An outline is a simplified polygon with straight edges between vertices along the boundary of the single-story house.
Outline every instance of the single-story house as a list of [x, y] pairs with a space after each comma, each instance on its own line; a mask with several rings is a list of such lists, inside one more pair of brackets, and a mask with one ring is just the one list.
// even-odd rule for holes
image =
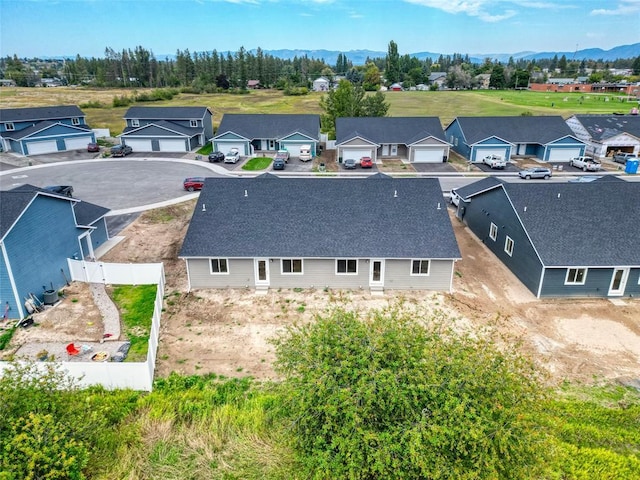
[[122, 144], [132, 147], [134, 152], [188, 152], [205, 145], [213, 136], [212, 112], [205, 106], [187, 107], [147, 107], [135, 106], [128, 109], [124, 117], [126, 126], [122, 134], [118, 136]]
[[67, 259], [72, 258], [78, 259], [95, 257], [95, 250], [109, 239], [105, 218], [109, 209], [77, 199], [51, 193], [30, 185], [23, 185], [7, 191], [0, 191], [0, 300], [3, 312], [8, 308], [8, 318], [23, 318], [28, 314], [23, 302], [33, 294], [42, 302], [44, 290], [57, 290], [65, 285], [70, 276]]
[[254, 178], [227, 177], [206, 179], [179, 255], [186, 263], [189, 289], [214, 288], [249, 288], [259, 290], [274, 288], [323, 288], [383, 290], [388, 289], [410, 289], [451, 291], [455, 262], [461, 258], [438, 179], [431, 178], [400, 179], [378, 174], [365, 178], [282, 178], [266, 173]]
[[312, 156], [316, 157], [320, 135], [320, 116], [316, 114], [224, 114], [216, 135], [213, 139], [213, 149], [218, 151], [227, 152], [232, 148], [237, 148], [242, 156], [253, 156], [257, 151], [270, 152], [281, 150], [288, 150], [291, 157], [299, 157], [301, 145], [311, 145]]
[[342, 117], [336, 119], [336, 146], [339, 159], [353, 158], [357, 161], [362, 157], [371, 157], [374, 161], [379, 163], [385, 158], [400, 158], [409, 162], [424, 163], [441, 163], [448, 159], [450, 144], [446, 141], [440, 120], [436, 117]]
[[86, 123], [85, 114], [76, 105], [65, 105], [61, 106], [0, 109], [0, 140], [3, 150], [25, 155], [32, 155], [52, 153], [62, 151], [80, 149], [86, 149], [89, 143], [95, 142], [95, 135]]
[[324, 92], [329, 91], [330, 87], [330, 82], [327, 78], [323, 77], [319, 77], [313, 81], [312, 86], [312, 90], [318, 92]]
[[640, 295], [640, 256], [638, 240], [638, 219], [640, 215], [640, 183], [628, 182], [614, 176], [604, 176], [598, 180], [586, 183], [508, 182], [489, 177], [455, 190], [459, 198], [456, 215], [514, 274], [537, 297], [634, 297]]
[[602, 158], [611, 156], [618, 151], [640, 155], [640, 115], [600, 115], [578, 114], [570, 117], [565, 121], [576, 137], [587, 144], [586, 152], [597, 158]]
[[432, 72], [431, 74], [430, 72], [428, 79], [428, 83], [431, 85], [437, 85], [439, 89], [445, 86], [447, 74], [446, 72]]
[[555, 162], [568, 162], [571, 158], [584, 155], [586, 144], [577, 138], [561, 116], [506, 116], [502, 117], [456, 117], [445, 129], [446, 139], [453, 145], [453, 149], [471, 162], [481, 162], [486, 155], [497, 155], [509, 161], [512, 156], [526, 156], [535, 157], [542, 161]]

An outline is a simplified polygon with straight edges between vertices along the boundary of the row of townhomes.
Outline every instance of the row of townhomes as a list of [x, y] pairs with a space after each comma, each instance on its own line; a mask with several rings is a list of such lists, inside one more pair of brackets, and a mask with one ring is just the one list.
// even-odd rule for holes
[[[438, 178], [399, 178], [377, 173], [363, 178], [345, 176], [280, 177], [267, 173], [254, 177], [206, 178], [179, 254], [186, 264], [189, 288], [249, 288], [257, 291], [278, 288], [337, 288], [379, 291], [398, 289], [452, 291], [456, 262], [463, 261], [451, 222], [462, 222], [536, 297], [608, 297], [640, 295], [640, 254], [638, 250], [640, 207], [640, 183], [609, 174], [589, 183], [549, 182], [508, 182], [488, 176], [455, 191], [460, 200], [452, 217]], [[443, 163], [453, 149], [472, 162], [488, 154], [534, 157], [541, 162], [560, 162], [589, 151], [604, 157], [611, 151], [640, 152], [640, 119], [636, 116], [575, 116], [565, 121], [558, 117], [457, 117], [444, 129], [436, 117], [341, 118], [336, 122], [336, 158], [370, 157], [377, 163], [393, 157], [408, 163]], [[106, 208], [26, 184], [0, 193], [0, 301], [13, 316], [25, 316], [23, 299], [42, 292], [42, 285], [60, 288], [69, 276], [67, 258], [95, 259], [109, 238], [105, 222]], [[295, 157], [301, 144], [311, 144], [315, 155], [322, 145], [318, 115], [225, 115], [215, 133], [207, 107], [132, 107], [125, 115], [126, 126], [118, 140], [140, 152], [191, 151], [210, 141], [220, 151], [235, 147], [246, 156], [287, 148]], [[83, 148], [94, 135], [77, 106], [0, 110], [3, 148], [22, 154], [69, 149], [82, 136]]]

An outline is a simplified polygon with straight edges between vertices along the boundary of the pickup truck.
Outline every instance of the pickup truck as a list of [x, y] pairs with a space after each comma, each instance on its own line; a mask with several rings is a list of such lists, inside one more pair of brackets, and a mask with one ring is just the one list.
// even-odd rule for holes
[[586, 172], [587, 171], [599, 171], [601, 168], [601, 164], [593, 158], [585, 156], [573, 157], [575, 158], [570, 159], [569, 164], [571, 166], [581, 169]]
[[632, 153], [615, 153], [613, 156], [613, 161], [619, 163], [626, 164], [627, 160], [632, 159], [636, 159], [636, 156]]
[[482, 163], [488, 166], [493, 169], [504, 169], [506, 166], [506, 161], [501, 157], [497, 155], [492, 154], [488, 155], [482, 159]]
[[278, 150], [275, 157], [274, 156], [274, 160], [281, 160], [287, 163], [290, 157], [288, 150]]

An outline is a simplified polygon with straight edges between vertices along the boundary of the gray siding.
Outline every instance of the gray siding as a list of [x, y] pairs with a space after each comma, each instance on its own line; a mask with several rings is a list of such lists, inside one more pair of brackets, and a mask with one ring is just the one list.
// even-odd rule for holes
[[294, 288], [296, 287], [307, 288], [313, 287], [320, 288], [328, 287], [333, 288], [346, 288], [344, 289], [368, 288], [369, 284], [369, 266], [364, 259], [358, 259], [357, 274], [344, 274], [336, 275], [336, 263], [335, 259], [303, 259], [303, 274], [281, 274], [281, 259], [273, 259], [273, 263], [270, 264], [270, 287], [275, 288]]
[[387, 260], [385, 263], [384, 288], [389, 289], [413, 289], [430, 290], [449, 291], [451, 284], [451, 277], [453, 270], [453, 260], [431, 260], [429, 276], [411, 275], [411, 260], [406, 259], [404, 260]]
[[187, 259], [187, 265], [191, 286], [191, 288], [252, 288], [255, 284], [254, 264], [252, 259], [228, 259], [229, 274], [210, 274], [210, 259]]
[[[540, 297], [608, 297], [609, 288], [611, 284], [614, 268], [589, 268], [586, 276], [585, 285], [564, 285], [567, 272], [567, 268], [547, 268], [544, 273], [543, 284]], [[625, 289], [624, 296], [636, 296], [640, 295], [640, 285], [638, 284], [640, 275], [640, 269], [631, 269], [629, 275]]]
[[[520, 281], [536, 295], [542, 270], [542, 266], [534, 249], [506, 197], [501, 187], [471, 198], [469, 203], [464, 202], [465, 211], [463, 220], [480, 240], [513, 272]], [[507, 235], [514, 240], [513, 256], [509, 256], [504, 250]], [[491, 222], [498, 226], [498, 233], [495, 242], [489, 236]]]

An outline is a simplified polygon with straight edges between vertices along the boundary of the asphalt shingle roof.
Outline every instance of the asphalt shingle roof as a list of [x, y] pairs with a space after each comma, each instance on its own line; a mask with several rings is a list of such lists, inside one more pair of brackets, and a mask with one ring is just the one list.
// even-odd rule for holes
[[357, 136], [361, 137], [378, 144], [394, 143], [407, 145], [430, 136], [446, 142], [442, 126], [438, 117], [341, 117], [336, 119], [336, 143], [340, 144]]
[[[35, 133], [52, 126], [60, 123], [57, 121], [42, 121], [23, 129], [14, 131], [6, 132], [3, 133], [3, 137], [6, 138], [16, 140], [22, 139], [28, 137], [34, 133]], [[75, 125], [61, 124], [65, 127], [69, 127], [67, 128], [71, 131], [77, 131], [84, 130], [90, 133], [91, 129], [88, 125]]]
[[162, 119], [171, 120], [182, 120], [203, 118], [208, 108], [203, 106], [195, 107], [178, 106], [172, 107], [153, 107], [133, 106], [128, 109], [123, 118], [128, 119], [135, 119], [158, 120]]
[[592, 139], [599, 141], [605, 140], [623, 133], [627, 133], [640, 139], [640, 115], [575, 115], [574, 117], [578, 120], [589, 133]]
[[228, 132], [233, 132], [251, 140], [256, 139], [266, 139], [283, 138], [295, 132], [299, 132], [313, 139], [319, 139], [320, 127], [320, 117], [316, 114], [225, 114], [215, 135], [218, 136]]
[[508, 116], [506, 117], [460, 117], [456, 118], [463, 132], [467, 144], [472, 145], [488, 138], [495, 136], [515, 144], [520, 143], [535, 143], [544, 145], [567, 136], [576, 136], [561, 116]]
[[459, 188], [454, 189], [458, 196], [463, 199], [468, 199], [469, 197], [490, 189], [494, 188], [499, 185], [503, 183], [503, 181], [493, 176], [489, 176], [477, 181]]
[[196, 207], [180, 253], [180, 257], [229, 257], [362, 258], [460, 258], [460, 254], [437, 179], [398, 179], [379, 174], [366, 179], [344, 178], [321, 179], [309, 178], [278, 178], [268, 173], [255, 178], [207, 178]]
[[0, 121], [5, 122], [13, 122], [32, 121], [37, 122], [45, 120], [56, 120], [75, 117], [84, 117], [85, 115], [77, 105], [64, 105], [62, 106], [34, 107], [22, 108], [0, 109]]
[[128, 135], [134, 133], [138, 133], [142, 136], [149, 135], [170, 135], [173, 131], [191, 137], [202, 133], [202, 127], [187, 127], [170, 121], [160, 120], [148, 124], [135, 127], [126, 127], [123, 131], [123, 135]]
[[640, 266], [640, 183], [621, 181], [596, 181], [588, 183], [503, 183], [503, 187], [537, 250], [545, 266]]

